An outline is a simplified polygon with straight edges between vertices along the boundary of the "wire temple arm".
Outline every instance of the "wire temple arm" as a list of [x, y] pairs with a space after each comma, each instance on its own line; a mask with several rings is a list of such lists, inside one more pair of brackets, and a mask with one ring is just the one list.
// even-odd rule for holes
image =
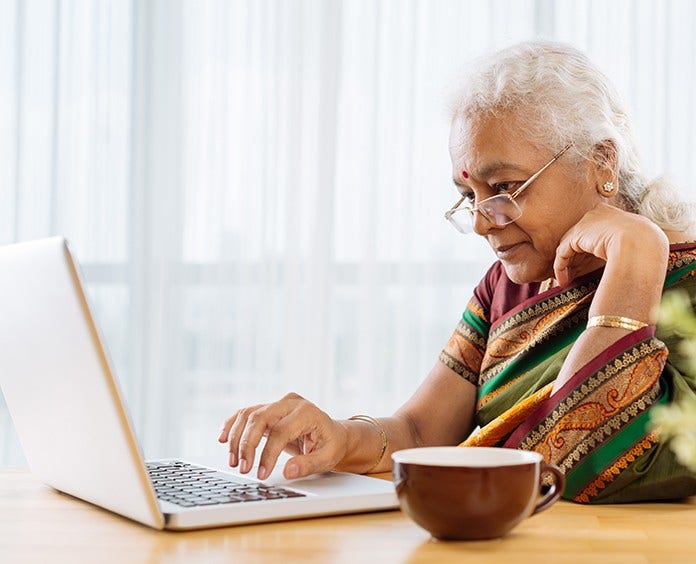
[[553, 157], [549, 162], [533, 175], [516, 190], [509, 196], [513, 200], [535, 180], [542, 173], [571, 147], [573, 143], [569, 143], [557, 153]]

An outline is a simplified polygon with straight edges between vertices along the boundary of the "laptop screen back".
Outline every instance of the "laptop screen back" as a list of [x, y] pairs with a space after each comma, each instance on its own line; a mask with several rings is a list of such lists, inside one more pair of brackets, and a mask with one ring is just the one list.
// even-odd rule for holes
[[0, 247], [0, 385], [32, 472], [52, 487], [156, 528], [162, 528], [164, 523], [145, 470], [141, 454], [124, 408], [108, 357], [84, 292], [79, 270], [64, 239], [57, 238]]

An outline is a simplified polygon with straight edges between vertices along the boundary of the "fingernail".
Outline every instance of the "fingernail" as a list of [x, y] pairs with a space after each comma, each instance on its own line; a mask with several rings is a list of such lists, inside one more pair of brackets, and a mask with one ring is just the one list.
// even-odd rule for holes
[[265, 467], [264, 466], [260, 466], [258, 470], [258, 479], [263, 480], [267, 477], [267, 472]]
[[237, 458], [235, 454], [236, 453], [230, 453], [229, 458], [229, 464], [231, 467], [235, 467], [237, 464]]
[[247, 469], [248, 464], [246, 460], [245, 459], [241, 459], [239, 464], [239, 468], [241, 473], [245, 473], [248, 471], [248, 467]]
[[288, 463], [286, 466], [285, 470], [285, 474], [286, 478], [291, 479], [292, 479], [296, 478], [299, 474], [299, 469], [297, 465], [293, 463]]

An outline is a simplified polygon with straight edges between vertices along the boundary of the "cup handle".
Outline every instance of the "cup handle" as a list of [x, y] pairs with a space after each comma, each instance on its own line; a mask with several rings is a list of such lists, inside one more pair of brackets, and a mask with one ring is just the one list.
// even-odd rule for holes
[[564, 475], [557, 466], [541, 462], [540, 467], [540, 486], [545, 475], [549, 474], [553, 476], [553, 483], [550, 488], [542, 497], [537, 504], [532, 514], [532, 515], [538, 513], [547, 509], [560, 498], [563, 492], [565, 481]]
[[408, 473], [407, 469], [400, 464], [396, 462], [393, 467], [393, 481], [397, 495], [398, 495], [405, 486], [408, 479]]

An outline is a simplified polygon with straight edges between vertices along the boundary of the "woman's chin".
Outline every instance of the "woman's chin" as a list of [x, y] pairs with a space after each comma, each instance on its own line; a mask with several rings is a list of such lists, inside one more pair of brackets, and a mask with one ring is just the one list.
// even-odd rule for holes
[[501, 259], [501, 262], [509, 279], [516, 284], [521, 284], [539, 282], [546, 280], [553, 277], [553, 270], [546, 267], [542, 267], [525, 262], [520, 263], [516, 262], [509, 263]]

